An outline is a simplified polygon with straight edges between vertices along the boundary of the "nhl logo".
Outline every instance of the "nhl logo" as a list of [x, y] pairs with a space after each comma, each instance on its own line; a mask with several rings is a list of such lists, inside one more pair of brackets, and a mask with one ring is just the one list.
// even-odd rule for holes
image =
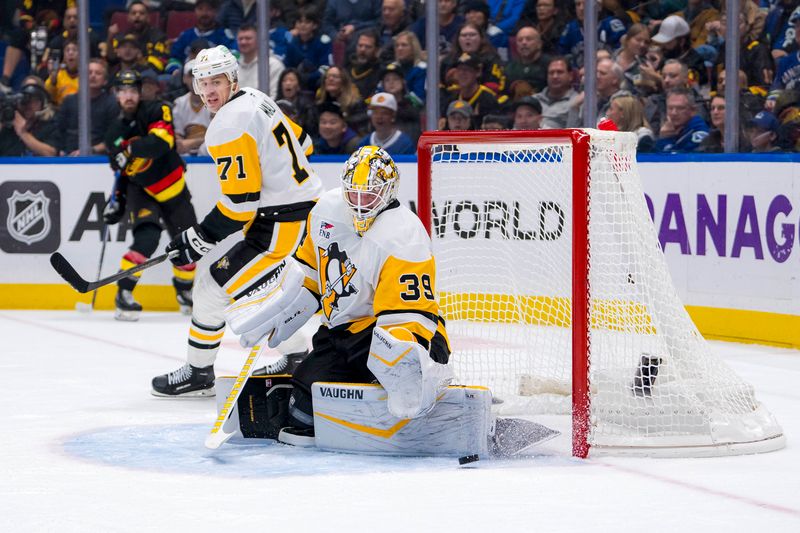
[[61, 203], [59, 188], [53, 182], [43, 181], [16, 181], [11, 180], [0, 183], [0, 250], [7, 253], [18, 254], [36, 254], [51, 253], [57, 250], [61, 241], [60, 202]]
[[7, 218], [7, 227], [9, 235], [15, 239], [28, 245], [41, 241], [46, 238], [51, 228], [51, 222], [48, 209], [51, 200], [41, 191], [33, 193], [28, 189], [24, 194], [16, 190], [7, 200], [9, 210]]

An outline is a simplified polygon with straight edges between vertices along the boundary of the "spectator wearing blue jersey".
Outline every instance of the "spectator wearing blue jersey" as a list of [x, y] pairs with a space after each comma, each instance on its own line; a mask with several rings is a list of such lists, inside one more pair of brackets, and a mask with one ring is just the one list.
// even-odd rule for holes
[[370, 121], [373, 131], [364, 137], [359, 144], [359, 147], [368, 146], [379, 146], [393, 156], [397, 155], [412, 154], [416, 153], [416, 147], [411, 138], [397, 127], [395, 117], [398, 108], [395, 97], [389, 93], [381, 92], [371, 96], [369, 105]]
[[507, 35], [513, 34], [525, 6], [526, 0], [488, 0], [489, 11], [488, 20]]
[[366, 28], [378, 26], [382, 9], [382, 0], [327, 0], [322, 22], [322, 32], [332, 39], [340, 39], [347, 42], [354, 33]]
[[422, 105], [426, 97], [426, 78], [427, 64], [422, 59], [422, 50], [419, 41], [413, 32], [407, 30], [394, 37], [394, 51], [395, 61], [401, 68], [405, 75], [406, 88], [413, 99], [418, 101]]
[[[450, 52], [453, 42], [459, 30], [464, 22], [464, 18], [456, 13], [457, 4], [457, 0], [437, 0], [437, 6], [439, 25], [439, 53], [441, 58]], [[426, 42], [426, 17], [420, 17], [416, 22], [412, 24], [411, 29], [417, 37], [423, 49], [427, 50], [428, 46]]]
[[794, 14], [800, 12], [800, 6], [797, 5], [797, 0], [781, 0], [771, 7], [765, 21], [763, 36], [763, 41], [771, 46], [771, 53], [774, 59], [778, 59], [786, 55], [797, 48], [794, 29], [793, 25], [790, 20]]
[[359, 140], [354, 130], [347, 125], [340, 105], [336, 102], [326, 102], [319, 107], [319, 134], [314, 143], [314, 153], [318, 155], [341, 155], [350, 154], [358, 148]]
[[216, 20], [218, 9], [218, 0], [197, 0], [194, 9], [197, 25], [182, 32], [172, 45], [170, 52], [170, 58], [165, 69], [167, 74], [179, 73], [189, 54], [192, 42], [199, 38], [207, 39], [211, 48], [222, 44], [232, 50], [237, 50], [236, 38], [232, 31], [219, 25]]
[[666, 109], [667, 119], [661, 126], [656, 147], [656, 152], [694, 152], [698, 150], [702, 142], [709, 135], [709, 126], [697, 113], [697, 106], [692, 89], [672, 89], [667, 95]]
[[464, 14], [466, 22], [474, 24], [480, 27], [484, 32], [489, 41], [495, 48], [499, 56], [503, 62], [509, 61], [509, 38], [506, 32], [490, 22], [490, 11], [489, 6], [485, 0], [468, 0], [464, 5]]
[[747, 122], [747, 135], [752, 148], [752, 153], [765, 153], [780, 152], [781, 148], [775, 144], [778, 139], [778, 132], [780, 124], [776, 117], [768, 111], [761, 111], [755, 115], [752, 119]]
[[[571, 64], [579, 69], [583, 63], [583, 49], [584, 45], [583, 24], [585, 9], [585, 0], [575, 0], [576, 18], [567, 23], [558, 40], [558, 52], [570, 58]], [[598, 25], [598, 45], [608, 50], [613, 50], [617, 49], [626, 31], [626, 23], [621, 18], [614, 16], [605, 16], [600, 19]]]
[[298, 18], [293, 29], [293, 34], [288, 42], [286, 58], [284, 62], [286, 67], [296, 68], [303, 78], [308, 89], [316, 88], [325, 67], [332, 65], [332, 48], [331, 39], [325, 34], [319, 31], [320, 19], [318, 12], [313, 8], [300, 8]]
[[[774, 90], [787, 90], [800, 89], [800, 48], [790, 54], [780, 58], [778, 65], [776, 74], [771, 88]], [[791, 16], [790, 21], [794, 29], [794, 37], [796, 45], [800, 43], [800, 7]]]
[[411, 21], [406, 14], [405, 0], [383, 0], [382, 7], [381, 21], [378, 30], [380, 38], [380, 46], [379, 57], [382, 63], [388, 63], [394, 60], [394, 38], [409, 27]]

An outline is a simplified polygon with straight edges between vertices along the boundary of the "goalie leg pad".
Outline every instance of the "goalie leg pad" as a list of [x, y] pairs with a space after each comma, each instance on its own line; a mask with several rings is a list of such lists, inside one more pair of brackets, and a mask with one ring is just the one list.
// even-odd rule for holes
[[423, 415], [431, 410], [437, 398], [452, 380], [454, 374], [451, 366], [434, 362], [427, 351], [418, 343], [413, 340], [413, 335], [403, 328], [394, 328], [390, 331], [376, 325], [373, 330], [373, 336], [367, 366], [388, 393], [388, 411], [398, 418], [415, 418]]
[[[239, 428], [234, 432], [233, 437], [276, 439], [281, 429], [288, 424], [288, 410], [289, 398], [293, 389], [290, 375], [277, 375], [251, 376], [245, 383], [236, 405], [225, 425], [226, 431], [230, 428]], [[217, 398], [217, 410], [221, 409], [236, 379], [234, 376], [217, 377], [216, 387], [218, 391]]]
[[316, 447], [332, 451], [381, 455], [423, 456], [431, 455], [460, 457], [473, 454], [486, 455], [489, 451], [489, 436], [493, 431], [494, 418], [491, 412], [491, 392], [483, 387], [461, 386], [447, 387], [431, 411], [425, 415], [414, 419], [399, 419], [388, 411], [386, 391], [380, 385], [317, 382], [312, 387]]

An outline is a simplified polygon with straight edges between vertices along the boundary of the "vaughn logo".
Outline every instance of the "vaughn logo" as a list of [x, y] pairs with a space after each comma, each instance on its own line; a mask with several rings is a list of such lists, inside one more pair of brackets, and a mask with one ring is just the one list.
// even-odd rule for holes
[[50, 253], [56, 251], [60, 244], [60, 194], [56, 185], [50, 182], [32, 182], [13, 181], [0, 184], [0, 221], [5, 221], [0, 231], [0, 249], [9, 253]]
[[350, 399], [363, 400], [363, 390], [346, 389], [342, 389], [327, 387], [320, 387], [320, 393], [322, 397], [325, 397], [339, 399]]

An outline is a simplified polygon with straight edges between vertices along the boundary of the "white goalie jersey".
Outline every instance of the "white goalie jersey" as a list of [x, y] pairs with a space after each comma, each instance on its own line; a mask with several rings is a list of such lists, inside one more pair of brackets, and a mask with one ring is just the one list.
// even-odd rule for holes
[[322, 316], [322, 323], [329, 328], [345, 328], [352, 333], [357, 333], [376, 323], [382, 327], [402, 327], [407, 329], [426, 345], [437, 331], [447, 340], [435, 295], [435, 265], [430, 239], [418, 218], [407, 208], [395, 201], [379, 215], [369, 231], [360, 237], [354, 230], [352, 215], [344, 200], [340, 188], [324, 194], [309, 215], [306, 238], [295, 255], [305, 274], [305, 286], [320, 298]]
[[323, 192], [322, 182], [310, 165], [307, 158], [313, 151], [311, 139], [301, 128], [285, 115], [269, 96], [253, 88], [243, 88], [221, 108], [212, 121], [205, 138], [207, 148], [216, 165], [222, 195], [214, 210], [224, 225], [229, 220], [242, 226], [254, 218], [259, 208], [277, 206], [284, 207], [316, 200]]

